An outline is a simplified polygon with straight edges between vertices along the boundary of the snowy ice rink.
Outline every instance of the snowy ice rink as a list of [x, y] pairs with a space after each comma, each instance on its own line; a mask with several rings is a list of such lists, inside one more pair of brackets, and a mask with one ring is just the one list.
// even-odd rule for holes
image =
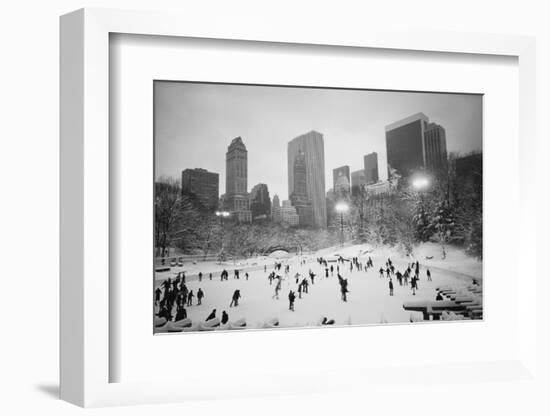
[[[235, 263], [227, 262], [221, 265], [211, 262], [200, 262], [172, 268], [170, 272], [155, 273], [155, 287], [159, 287], [164, 279], [175, 277], [179, 271], [185, 271], [187, 288], [195, 293], [201, 288], [205, 295], [200, 306], [196, 306], [197, 300], [193, 298], [193, 306], [187, 307], [187, 315], [194, 323], [203, 322], [215, 307], [219, 318], [224, 310], [228, 313], [230, 322], [245, 318], [248, 329], [261, 328], [263, 323], [273, 318], [278, 318], [280, 328], [317, 326], [323, 317], [334, 320], [336, 325], [363, 325], [387, 323], [407, 323], [412, 320], [421, 320], [421, 314], [403, 309], [403, 302], [418, 300], [436, 300], [436, 287], [447, 286], [466, 288], [476, 278], [481, 281], [481, 263], [457, 250], [448, 249], [447, 259], [442, 260], [440, 248], [434, 244], [427, 244], [415, 249], [416, 259], [421, 263], [418, 289], [415, 296], [409, 286], [401, 286], [393, 276], [394, 296], [389, 296], [388, 277], [380, 278], [379, 270], [390, 256], [397, 270], [403, 272], [412, 259], [399, 255], [392, 249], [371, 249], [367, 246], [354, 246], [326, 249], [308, 256], [275, 259], [268, 257], [257, 258]], [[348, 302], [342, 302], [336, 270], [336, 263], [328, 263], [334, 265], [334, 274], [325, 279], [325, 268], [316, 262], [318, 256], [329, 258], [340, 254], [346, 258], [359, 257], [359, 261], [365, 263], [369, 256], [374, 260], [374, 267], [367, 270], [350, 272], [349, 261], [340, 266], [340, 274], [349, 281]], [[282, 262], [283, 268], [275, 273], [283, 276], [282, 287], [278, 299], [274, 298], [275, 282], [270, 286], [268, 277], [276, 260]], [[310, 284], [308, 293], [298, 299], [298, 286], [294, 277], [297, 272], [301, 274], [300, 280], [308, 275], [310, 268], [316, 275], [314, 284]], [[236, 288], [240, 290], [242, 296], [237, 307], [230, 307], [231, 297]], [[288, 293], [291, 289], [296, 292], [295, 311], [289, 311]], [[224, 267], [229, 273], [229, 279], [222, 282], [219, 273]], [[426, 280], [426, 267], [431, 270], [432, 282]], [[234, 279], [234, 268], [240, 269], [240, 279]], [[285, 277], [284, 264], [290, 264], [290, 273]], [[200, 283], [196, 275], [200, 271], [204, 274]], [[300, 265], [300, 258], [307, 261], [305, 265]], [[245, 280], [245, 272], [249, 273], [249, 279]], [[263, 264], [268, 265], [265, 273]], [[214, 277], [209, 279], [210, 271]]]

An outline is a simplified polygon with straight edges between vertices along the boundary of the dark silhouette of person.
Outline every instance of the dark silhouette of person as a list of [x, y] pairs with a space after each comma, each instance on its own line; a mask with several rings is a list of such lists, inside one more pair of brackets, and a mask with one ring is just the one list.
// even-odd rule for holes
[[204, 293], [200, 287], [197, 293], [197, 305], [201, 305], [202, 304], [202, 300], [204, 296]]
[[238, 306], [238, 302], [241, 296], [240, 294], [240, 290], [238, 289], [236, 290], [235, 290], [233, 294], [231, 304], [230, 302], [230, 307], [234, 306], [236, 307]]
[[182, 303], [178, 305], [176, 313], [175, 321], [178, 321], [187, 318], [187, 314], [186, 310], [183, 305], [183, 303]]
[[202, 280], [202, 276], [203, 276], [202, 272], [199, 272], [198, 274], [199, 282], [203, 281]]
[[390, 277], [389, 284], [389, 292], [390, 296], [393, 296], [393, 290], [394, 288], [393, 283]]
[[294, 307], [295, 295], [293, 291], [291, 289], [288, 296], [289, 302], [289, 310], [294, 311]]
[[221, 323], [224, 324], [226, 324], [227, 323], [229, 318], [228, 315], [225, 310], [222, 313]]
[[187, 296], [187, 306], [192, 306], [192, 300], [194, 296], [192, 289], [191, 292], [190, 290]]
[[157, 287], [156, 291], [155, 289], [155, 304], [158, 304], [160, 301], [160, 297], [162, 292], [160, 288]]
[[206, 319], [206, 321], [208, 321], [215, 318], [216, 316], [216, 309], [213, 309], [211, 313], [210, 313]]
[[426, 272], [427, 276], [427, 281], [432, 281], [431, 274], [430, 270], [428, 268]]
[[436, 297], [435, 300], [438, 301], [442, 301], [444, 300], [442, 295], [441, 292], [438, 292]]

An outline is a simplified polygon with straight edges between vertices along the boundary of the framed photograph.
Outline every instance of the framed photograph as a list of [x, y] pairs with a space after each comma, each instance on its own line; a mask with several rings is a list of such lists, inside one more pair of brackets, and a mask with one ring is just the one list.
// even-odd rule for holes
[[[273, 329], [483, 319], [482, 235], [483, 225], [482, 94], [459, 94], [186, 82], [154, 80], [155, 222], [154, 333], [209, 332], [219, 330]], [[433, 123], [422, 110], [439, 119]]]
[[[61, 17], [61, 397], [83, 407], [291, 393], [314, 393], [357, 388], [382, 389], [398, 377], [405, 384], [443, 382], [446, 373], [463, 382], [522, 380], [533, 376], [536, 325], [528, 317], [535, 313], [536, 265], [528, 259], [535, 243], [529, 175], [529, 165], [534, 159], [534, 41], [530, 38], [473, 34], [386, 33], [363, 31], [358, 36], [319, 27], [308, 32], [278, 29], [274, 23], [259, 27], [243, 17], [238, 35], [226, 24], [204, 25], [185, 15], [86, 9]], [[522, 285], [518, 285], [520, 261]]]

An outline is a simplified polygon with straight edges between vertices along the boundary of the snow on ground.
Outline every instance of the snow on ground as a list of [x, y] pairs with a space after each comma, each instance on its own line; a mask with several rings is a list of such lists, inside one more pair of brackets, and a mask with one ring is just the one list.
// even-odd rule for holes
[[[260, 257], [234, 263], [228, 262], [221, 265], [214, 262], [200, 262], [196, 264], [185, 264], [183, 268], [172, 268], [171, 272], [156, 273], [156, 287], [167, 277], [174, 277], [178, 271], [185, 270], [187, 275], [187, 287], [195, 293], [201, 288], [205, 294], [202, 305], [186, 307], [188, 316], [195, 322], [203, 322], [215, 307], [219, 318], [224, 309], [228, 314], [231, 322], [245, 317], [248, 328], [259, 328], [263, 322], [276, 317], [280, 322], [280, 327], [315, 326], [324, 317], [335, 320], [336, 325], [355, 325], [410, 322], [411, 312], [403, 309], [403, 302], [417, 300], [435, 300], [436, 287], [445, 285], [464, 288], [472, 282], [467, 276], [457, 276], [457, 272], [481, 278], [481, 263], [462, 254], [453, 248], [448, 248], [447, 260], [441, 260], [440, 246], [427, 244], [418, 248], [414, 253], [421, 264], [419, 289], [414, 296], [409, 286], [400, 286], [394, 277], [394, 296], [389, 296], [388, 279], [379, 277], [379, 268], [385, 264], [386, 259], [390, 257], [397, 269], [403, 272], [410, 260], [390, 248], [374, 248], [367, 245], [359, 245], [330, 248], [306, 257], [291, 257], [281, 261], [292, 265], [287, 278], [282, 271], [277, 272], [285, 277], [278, 299], [274, 298], [275, 283], [269, 285], [268, 274], [273, 270], [274, 258]], [[358, 256], [363, 263], [371, 255], [375, 266], [367, 271], [349, 271], [349, 263], [340, 266], [341, 273], [349, 282], [348, 302], [342, 302], [336, 271], [326, 279], [324, 268], [314, 260], [319, 256], [330, 257], [340, 253], [345, 257]], [[302, 278], [308, 275], [310, 269], [316, 274], [315, 283], [309, 286], [309, 292], [299, 299], [294, 275], [298, 272]], [[242, 296], [237, 307], [230, 308], [231, 297], [235, 289], [240, 290]], [[291, 289], [296, 292], [295, 312], [289, 310], [288, 293]], [[229, 273], [229, 281], [220, 282], [220, 273], [225, 267]], [[433, 282], [426, 281], [426, 268], [431, 267]], [[241, 270], [241, 279], [234, 279], [233, 272], [236, 267]], [[202, 270], [204, 277], [200, 283], [194, 275]], [[301, 258], [307, 259], [307, 265], [298, 264]], [[249, 281], [245, 280], [245, 270], [249, 272]], [[208, 275], [211, 271], [214, 275], [211, 281]], [[428, 261], [425, 256], [434, 256]], [[266, 264], [267, 272], [263, 271]]]

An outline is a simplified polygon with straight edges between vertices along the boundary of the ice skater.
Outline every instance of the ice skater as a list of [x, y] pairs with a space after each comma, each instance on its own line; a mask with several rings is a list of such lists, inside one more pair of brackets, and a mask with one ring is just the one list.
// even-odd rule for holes
[[288, 296], [289, 302], [289, 310], [294, 311], [294, 307], [295, 295], [293, 291], [291, 289]]
[[213, 309], [211, 313], [210, 313], [206, 319], [206, 321], [208, 321], [212, 319], [215, 319], [216, 317], [216, 309]]
[[197, 293], [197, 305], [201, 305], [202, 304], [202, 300], [204, 297], [204, 293], [200, 287]]
[[238, 288], [237, 290], [235, 290], [233, 294], [231, 304], [230, 302], [230, 307], [234, 307], [233, 306], [237, 307], [238, 305], [239, 299], [241, 298], [240, 291]]
[[389, 284], [389, 295], [392, 296], [393, 296], [394, 292], [393, 293], [394, 288], [393, 283], [391, 278], [390, 277]]

